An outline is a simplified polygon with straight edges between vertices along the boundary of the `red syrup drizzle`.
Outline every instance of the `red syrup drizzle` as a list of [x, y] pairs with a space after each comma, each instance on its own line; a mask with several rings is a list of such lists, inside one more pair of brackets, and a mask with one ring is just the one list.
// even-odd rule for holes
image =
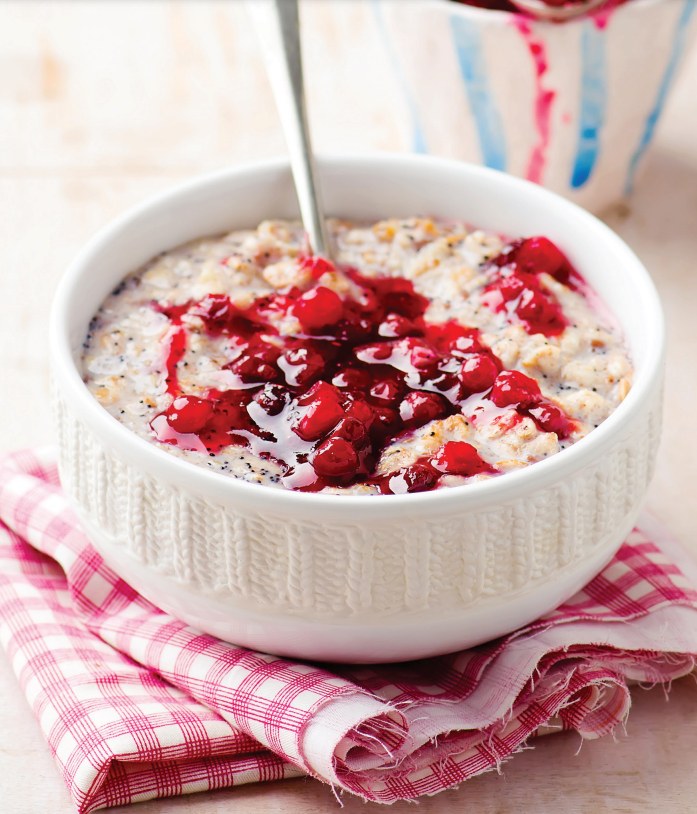
[[486, 289], [485, 303], [495, 311], [506, 311], [511, 322], [517, 318], [529, 333], [542, 333], [548, 336], [560, 335], [567, 324], [559, 305], [541, 285], [538, 274], [546, 273], [575, 291], [581, 279], [560, 250], [549, 239], [542, 237], [534, 237], [512, 244], [510, 249], [494, 258], [493, 264], [497, 269], [493, 281]]
[[[558, 406], [543, 397], [535, 380], [517, 371], [505, 371], [499, 358], [479, 341], [479, 331], [453, 322], [431, 324], [422, 319], [429, 301], [414, 291], [412, 283], [404, 278], [365, 278], [352, 268], [343, 270], [362, 291], [359, 299], [343, 298], [317, 282], [305, 293], [296, 288], [257, 299], [248, 309], [237, 308], [227, 296], [216, 294], [178, 306], [152, 304], [173, 323], [167, 337], [166, 379], [168, 392], [175, 396], [170, 406], [150, 423], [157, 441], [212, 455], [230, 444], [245, 446], [260, 459], [274, 460], [283, 469], [282, 482], [285, 487], [305, 491], [362, 483], [376, 485], [384, 495], [434, 489], [444, 474], [468, 476], [494, 471], [468, 442], [448, 442], [435, 453], [389, 474], [374, 474], [381, 452], [397, 437], [404, 437], [433, 420], [460, 413], [474, 422], [485, 404], [511, 425], [527, 416], [543, 431], [556, 432], [561, 441], [569, 435], [574, 425]], [[487, 296], [513, 319], [517, 316], [529, 332], [557, 335], [567, 324], [553, 296], [540, 285], [538, 274], [545, 272], [573, 287], [581, 279], [551, 241], [537, 237], [515, 243], [489, 263]], [[226, 366], [237, 385], [229, 390], [210, 389], [201, 397], [182, 393], [176, 376], [193, 318], [198, 318], [209, 336], [230, 336], [235, 356]], [[277, 312], [292, 313], [301, 324], [304, 333], [280, 337], [268, 319]], [[302, 262], [318, 268], [317, 279], [330, 265], [318, 258], [304, 258]]]
[[535, 124], [538, 134], [538, 141], [533, 148], [530, 157], [525, 179], [538, 184], [542, 182], [542, 177], [547, 161], [547, 151], [549, 144], [552, 106], [556, 97], [556, 91], [546, 89], [541, 82], [548, 69], [548, 62], [545, 44], [543, 39], [534, 39], [531, 24], [518, 14], [513, 22], [525, 41], [533, 61], [535, 72]]

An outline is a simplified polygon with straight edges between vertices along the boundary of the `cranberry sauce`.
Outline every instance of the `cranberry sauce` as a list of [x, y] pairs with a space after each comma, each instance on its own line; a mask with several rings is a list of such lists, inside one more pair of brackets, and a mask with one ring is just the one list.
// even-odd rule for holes
[[[246, 309], [237, 308], [226, 295], [214, 294], [178, 307], [159, 303], [152, 305], [172, 321], [165, 338], [167, 391], [175, 397], [169, 407], [150, 422], [156, 440], [210, 455], [231, 444], [247, 446], [258, 458], [274, 460], [283, 470], [282, 482], [287, 488], [314, 491], [327, 487], [369, 482], [386, 494], [431, 490], [443, 474], [466, 476], [495, 471], [469, 443], [448, 441], [434, 454], [390, 474], [374, 474], [380, 455], [396, 436], [406, 436], [431, 421], [460, 413], [475, 423], [482, 409], [497, 411], [510, 424], [529, 416], [540, 430], [568, 437], [573, 424], [560, 408], [542, 396], [537, 381], [519, 372], [504, 370], [501, 361], [480, 341], [478, 331], [453, 322], [431, 325], [423, 319], [429, 300], [415, 292], [411, 282], [401, 277], [365, 278], [353, 269], [344, 270], [358, 295], [343, 298], [318, 280], [334, 267], [320, 258], [305, 257], [302, 263], [313, 272], [314, 284], [304, 292], [294, 287], [259, 299]], [[531, 238], [513, 245], [487, 267], [491, 282], [485, 293], [493, 310], [505, 309], [513, 322], [516, 318], [531, 332], [558, 334], [566, 324], [557, 303], [541, 286], [537, 276], [544, 271], [567, 283], [573, 272], [564, 256], [546, 238]], [[226, 368], [232, 388], [208, 390], [202, 397], [181, 392], [176, 371], [185, 354], [190, 331], [205, 330], [209, 335], [229, 337], [232, 350]], [[295, 317], [302, 331], [282, 337], [273, 326], [284, 314]]]
[[546, 273], [571, 288], [577, 288], [573, 278], [581, 280], [562, 252], [549, 240], [543, 237], [533, 237], [513, 244], [509, 250], [494, 258], [493, 264], [498, 270], [491, 285], [487, 287], [486, 304], [493, 310], [506, 311], [510, 322], [519, 321], [529, 333], [542, 333], [548, 336], [559, 335], [567, 325], [558, 303], [541, 285], [537, 275]]

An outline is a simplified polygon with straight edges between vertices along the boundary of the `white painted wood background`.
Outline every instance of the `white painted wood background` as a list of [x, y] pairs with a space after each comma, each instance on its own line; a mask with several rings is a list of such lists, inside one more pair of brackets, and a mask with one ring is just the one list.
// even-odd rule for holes
[[[188, 176], [235, 162], [284, 152], [284, 144], [260, 58], [240, 0], [2, 0], [0, 12], [0, 450], [51, 441], [46, 366], [47, 318], [54, 288], [69, 259], [97, 228], [133, 203]], [[688, 812], [697, 809], [697, 688], [690, 678], [675, 683], [668, 703], [661, 690], [636, 691], [626, 736], [582, 744], [569, 733], [545, 738], [505, 765], [501, 776], [491, 773], [421, 803], [418, 809], [399, 803], [389, 811], [509, 813], [516, 812]], [[697, 557], [697, 433], [693, 427], [697, 403], [697, 51], [690, 58], [667, 107], [645, 175], [629, 211], [616, 211], [607, 219], [647, 264], [662, 294], [670, 330], [665, 431], [649, 505]], [[408, 149], [408, 112], [379, 51], [365, 33], [365, 7], [350, 0], [311, 0], [304, 9], [308, 90], [315, 144], [319, 150]], [[4, 814], [70, 814], [74, 809], [35, 722], [4, 657], [0, 653], [0, 811]], [[130, 809], [134, 814], [238, 812], [248, 814], [340, 811], [330, 791], [314, 780], [293, 780], [141, 804]], [[347, 64], [346, 81], [331, 81], [322, 68], [329, 54]], [[344, 812], [378, 812], [386, 809], [347, 797]]]

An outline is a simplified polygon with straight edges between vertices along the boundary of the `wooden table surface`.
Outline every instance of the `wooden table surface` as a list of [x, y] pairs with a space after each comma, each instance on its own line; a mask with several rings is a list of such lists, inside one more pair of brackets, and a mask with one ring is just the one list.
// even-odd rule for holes
[[[47, 389], [47, 321], [53, 290], [69, 259], [96, 229], [129, 205], [190, 175], [239, 161], [285, 152], [269, 89], [240, 0], [170, 2], [163, 0], [101, 0], [97, 3], [56, 0], [5, 0], [0, 7], [0, 218], [0, 451], [52, 440]], [[474, 779], [460, 787], [420, 802], [421, 812], [605, 812], [688, 812], [697, 809], [697, 686], [691, 677], [675, 683], [667, 701], [661, 689], [636, 690], [626, 733], [581, 745], [578, 735], [562, 734], [543, 738], [495, 772]], [[648, 505], [696, 556], [697, 433], [687, 427], [697, 408], [697, 52], [692, 53], [666, 109], [646, 171], [630, 208], [617, 209], [606, 218], [648, 266], [662, 295], [670, 331], [664, 438]], [[348, 0], [332, 16], [327, 1], [314, 2], [306, 14], [308, 90], [317, 149], [408, 149], [408, 110], [361, 31], [363, 7]], [[7, 661], [0, 652], [0, 812], [68, 814], [75, 811]], [[301, 779], [139, 804], [132, 813], [184, 812], [193, 814], [339, 811], [331, 791], [317, 781]], [[332, 83], [321, 67], [329, 49], [345, 62], [351, 81]], [[370, 813], [385, 809], [345, 796], [345, 811]], [[405, 803], [392, 806], [393, 814], [415, 810]], [[355, 95], [369, 86], [373, 94]]]

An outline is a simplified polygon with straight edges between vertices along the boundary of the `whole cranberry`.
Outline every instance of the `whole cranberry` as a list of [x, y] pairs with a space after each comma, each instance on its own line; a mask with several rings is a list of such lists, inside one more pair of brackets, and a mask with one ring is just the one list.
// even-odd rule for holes
[[225, 294], [209, 294], [189, 310], [190, 314], [200, 317], [203, 322], [208, 333], [218, 335], [224, 332], [229, 332], [236, 317], [240, 316], [241, 312], [230, 300]]
[[279, 358], [278, 363], [284, 374], [287, 384], [292, 387], [305, 387], [318, 378], [324, 370], [326, 363], [324, 357], [316, 350], [310, 347], [301, 346], [287, 350], [283, 356]]
[[550, 304], [541, 292], [529, 289], [525, 289], [516, 310], [519, 317], [532, 322], [544, 322], [549, 321]]
[[317, 474], [326, 477], [338, 477], [355, 474], [359, 466], [359, 457], [354, 447], [347, 439], [332, 436], [321, 444], [312, 455], [310, 461]]
[[406, 428], [417, 428], [445, 414], [446, 408], [443, 397], [432, 392], [411, 391], [400, 404], [399, 413]]
[[355, 349], [355, 355], [361, 361], [369, 363], [382, 362], [389, 360], [399, 343], [385, 342], [376, 342], [361, 346]]
[[496, 286], [500, 291], [504, 301], [510, 301], [515, 299], [521, 295], [526, 289], [526, 282], [518, 275], [512, 274], [501, 279]]
[[213, 405], [208, 401], [195, 396], [185, 395], [176, 398], [165, 412], [169, 426], [177, 432], [184, 434], [200, 432], [213, 415]]
[[426, 465], [415, 463], [398, 471], [389, 480], [390, 489], [395, 493], [414, 493], [433, 489], [439, 478], [439, 474]]
[[304, 293], [296, 302], [293, 308], [293, 313], [305, 331], [312, 333], [317, 332], [324, 328], [335, 324], [341, 319], [343, 311], [343, 304], [341, 298], [332, 290], [324, 286], [319, 286]]
[[379, 405], [390, 406], [401, 399], [404, 389], [398, 381], [389, 379], [387, 380], [381, 380], [376, 382], [370, 387], [369, 394], [373, 402]]
[[558, 307], [547, 299], [541, 291], [525, 289], [516, 308], [517, 315], [528, 323], [529, 330], [547, 335], [554, 335], [559, 333], [565, 328], [565, 321]]
[[465, 327], [454, 321], [436, 324], [430, 324], [426, 326], [425, 336], [427, 340], [433, 347], [442, 352], [446, 352], [455, 347], [459, 340], [470, 340], [475, 341], [477, 332], [475, 329]]
[[461, 358], [465, 355], [481, 352], [483, 349], [479, 341], [475, 337], [463, 336], [454, 340], [450, 346], [450, 355]]
[[571, 430], [571, 423], [569, 419], [560, 408], [553, 404], [548, 403], [544, 403], [535, 406], [528, 409], [528, 412], [540, 429], [546, 432], [551, 432], [556, 433], [559, 440], [564, 440], [569, 434]]
[[371, 426], [371, 433], [379, 438], [384, 438], [392, 436], [399, 431], [401, 424], [399, 417], [396, 411], [387, 407], [376, 406], [372, 408], [373, 416], [373, 420]]
[[537, 381], [518, 371], [503, 371], [497, 377], [490, 397], [495, 405], [502, 408], [514, 404], [521, 404], [525, 406], [538, 402], [541, 397], [540, 389]]
[[567, 261], [563, 253], [547, 237], [536, 236], [524, 240], [517, 249], [515, 257], [518, 268], [524, 271], [532, 273], [546, 273], [555, 277], [566, 265]]
[[383, 337], [390, 338], [399, 338], [409, 336], [419, 335], [423, 332], [417, 327], [413, 321], [405, 317], [395, 313], [389, 313], [378, 327], [378, 334]]
[[319, 381], [312, 385], [305, 393], [298, 397], [298, 405], [308, 405], [318, 400], [331, 400], [338, 404], [341, 403], [344, 396], [340, 390], [332, 384], [323, 381]]
[[422, 342], [416, 342], [412, 344], [409, 356], [410, 361], [414, 368], [420, 372], [427, 373], [433, 371], [442, 357], [429, 345]]
[[372, 425], [375, 413], [373, 409], [362, 399], [353, 399], [346, 407], [346, 414], [355, 418], [368, 428]]
[[328, 433], [345, 415], [344, 409], [340, 402], [341, 395], [337, 388], [324, 382], [318, 382], [307, 394], [298, 400], [298, 404], [307, 408], [293, 429], [300, 437], [307, 441], [316, 440]]
[[276, 346], [265, 344], [252, 345], [236, 360], [225, 366], [238, 375], [245, 383], [265, 381], [274, 381], [280, 373], [276, 364], [282, 352]]
[[347, 416], [341, 419], [332, 432], [332, 437], [339, 437], [345, 439], [357, 449], [363, 448], [368, 443], [368, 436], [365, 424], [353, 416]]
[[339, 320], [335, 325], [331, 327], [331, 335], [341, 342], [351, 345], [355, 345], [364, 342], [371, 337], [373, 330], [373, 324], [368, 318], [352, 315], [350, 317]]
[[428, 299], [415, 292], [412, 282], [402, 277], [375, 279], [371, 282], [377, 297], [386, 312], [394, 312], [412, 320], [422, 316], [429, 304]]
[[471, 393], [478, 393], [489, 389], [494, 384], [499, 372], [497, 367], [493, 360], [487, 355], [483, 354], [475, 354], [464, 361], [459, 373], [459, 379], [465, 389]]
[[366, 370], [355, 368], [345, 368], [334, 376], [331, 383], [338, 387], [350, 390], [367, 391], [370, 385], [372, 378]]
[[486, 470], [487, 466], [481, 458], [474, 446], [466, 442], [452, 441], [445, 443], [431, 459], [431, 465], [440, 472], [463, 476], [470, 476]]

